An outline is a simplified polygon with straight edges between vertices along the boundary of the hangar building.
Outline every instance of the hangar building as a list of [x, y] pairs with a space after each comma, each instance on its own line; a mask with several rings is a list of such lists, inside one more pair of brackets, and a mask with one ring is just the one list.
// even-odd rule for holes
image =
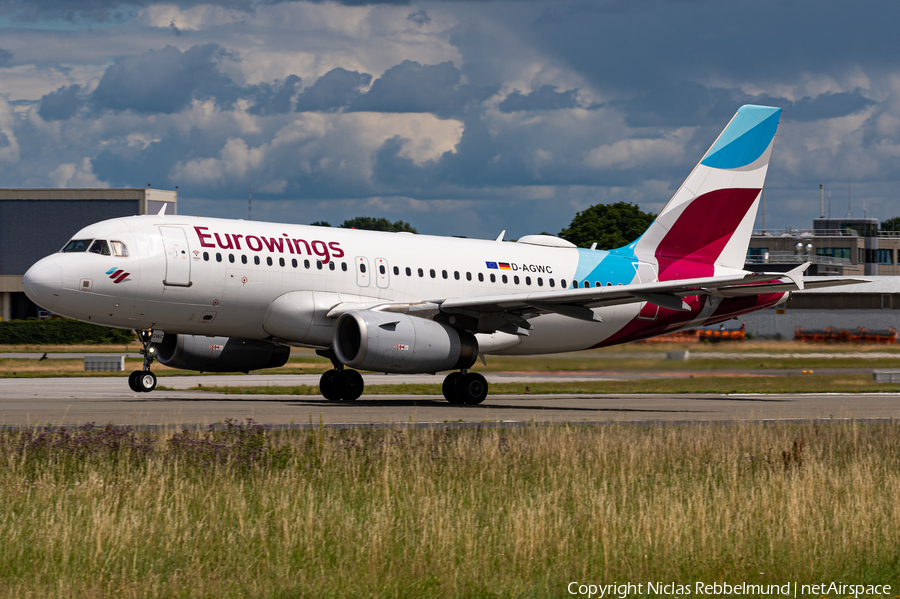
[[102, 220], [131, 215], [156, 214], [165, 206], [167, 214], [177, 214], [177, 191], [147, 189], [0, 189], [0, 316], [2, 320], [21, 319], [39, 316], [39, 308], [26, 297], [23, 291], [22, 278], [27, 269], [39, 259], [58, 250], [81, 228]]

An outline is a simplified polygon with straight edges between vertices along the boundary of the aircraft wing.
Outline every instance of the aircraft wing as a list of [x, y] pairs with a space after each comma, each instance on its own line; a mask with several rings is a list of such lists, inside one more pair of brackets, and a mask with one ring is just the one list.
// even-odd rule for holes
[[440, 312], [482, 320], [486, 317], [496, 316], [494, 329], [508, 329], [512, 324], [518, 334], [526, 334], [531, 325], [527, 321], [527, 317], [545, 313], [554, 313], [587, 321], [599, 321], [600, 317], [590, 308], [640, 302], [648, 302], [666, 308], [679, 311], [690, 311], [683, 297], [698, 295], [708, 295], [722, 297], [733, 297], [762, 294], [867, 282], [860, 279], [841, 279], [831, 278], [827, 281], [810, 281], [802, 276], [808, 266], [808, 262], [787, 273], [751, 273], [638, 284], [467, 297], [445, 298], [405, 304], [392, 303], [376, 304], [343, 304], [336, 306], [328, 313], [328, 317], [336, 317], [345, 312], [362, 309], [371, 309], [433, 316]]

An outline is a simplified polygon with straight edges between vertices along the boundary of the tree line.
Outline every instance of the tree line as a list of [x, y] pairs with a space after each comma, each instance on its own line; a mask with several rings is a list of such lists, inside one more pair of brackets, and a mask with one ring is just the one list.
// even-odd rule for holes
[[[576, 214], [570, 225], [559, 232], [558, 236], [580, 247], [589, 247], [596, 242], [599, 249], [611, 249], [623, 246], [635, 240], [646, 230], [656, 217], [654, 213], [642, 211], [637, 205], [626, 202], [617, 202], [610, 204], [598, 204]], [[391, 222], [387, 218], [358, 217], [344, 221], [338, 228], [394, 232], [408, 232], [417, 234], [417, 230], [408, 223], [401, 220]], [[314, 226], [331, 227], [330, 223], [323, 221], [309, 223]]]

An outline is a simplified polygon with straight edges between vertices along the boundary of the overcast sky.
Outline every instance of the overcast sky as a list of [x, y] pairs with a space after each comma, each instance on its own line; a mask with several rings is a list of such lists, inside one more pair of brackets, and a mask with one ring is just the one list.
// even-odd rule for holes
[[654, 212], [660, 209], [742, 103], [762, 103], [784, 108], [767, 183], [767, 226], [805, 228], [819, 212], [819, 183], [826, 185], [826, 214], [846, 215], [850, 182], [853, 215], [883, 219], [900, 215], [900, 34], [900, 5], [895, 0], [837, 1], [589, 0], [314, 2], [231, 0], [217, 3], [96, 0], [0, 0], [0, 187], [178, 187], [180, 213], [246, 219], [248, 189], [253, 188], [253, 219], [305, 223], [366, 215], [406, 220], [425, 233], [492, 238], [505, 228], [510, 238], [544, 231], [556, 234], [589, 205], [624, 200]]

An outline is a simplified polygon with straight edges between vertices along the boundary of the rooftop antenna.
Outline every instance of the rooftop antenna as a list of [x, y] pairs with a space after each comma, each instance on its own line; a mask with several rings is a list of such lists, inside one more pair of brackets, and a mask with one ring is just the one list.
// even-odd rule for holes
[[824, 219], [824, 188], [822, 184], [819, 185], [820, 189], [820, 217]]
[[766, 229], [766, 210], [765, 187], [765, 183], [762, 190], [762, 228], [764, 232]]
[[248, 203], [248, 220], [252, 220], [252, 188], [249, 188]]
[[831, 219], [831, 204], [832, 206], [831, 200], [832, 198], [831, 193], [832, 191], [830, 187], [829, 189], [829, 203], [828, 205], [829, 209], [828, 214], [828, 218]]
[[852, 217], [851, 206], [851, 180], [849, 176], [848, 177], [848, 211], [846, 216], [849, 217], [847, 218]]

